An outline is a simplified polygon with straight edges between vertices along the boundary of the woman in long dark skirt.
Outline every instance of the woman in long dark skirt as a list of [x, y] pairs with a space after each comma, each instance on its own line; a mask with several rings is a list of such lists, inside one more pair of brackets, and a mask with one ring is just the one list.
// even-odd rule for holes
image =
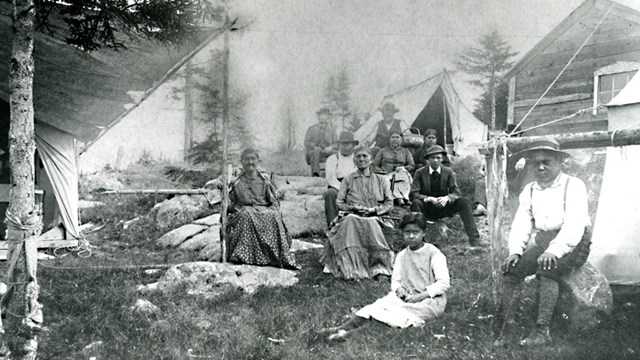
[[259, 155], [255, 149], [245, 149], [241, 155], [241, 161], [243, 168], [243, 172], [234, 183], [229, 194], [229, 258], [231, 262], [255, 265], [262, 265], [296, 269], [298, 268], [293, 255], [290, 251], [291, 239], [281, 215], [275, 189], [267, 177], [261, 174], [257, 169]]

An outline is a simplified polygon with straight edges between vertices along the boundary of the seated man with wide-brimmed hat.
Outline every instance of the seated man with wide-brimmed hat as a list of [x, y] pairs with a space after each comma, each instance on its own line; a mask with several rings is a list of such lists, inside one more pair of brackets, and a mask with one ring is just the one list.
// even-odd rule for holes
[[[504, 326], [510, 323], [513, 312], [513, 301], [525, 277], [535, 274], [538, 281], [539, 300], [537, 320], [535, 328], [527, 338], [520, 343], [526, 346], [542, 345], [551, 341], [549, 326], [559, 295], [558, 278], [584, 265], [588, 257], [591, 242], [590, 219], [588, 213], [588, 197], [586, 187], [581, 179], [562, 173], [562, 163], [570, 154], [560, 150], [558, 142], [551, 138], [542, 138], [532, 142], [529, 148], [516, 155], [526, 158], [528, 166], [533, 170], [536, 180], [526, 185], [518, 197], [520, 202], [508, 238], [509, 254], [503, 265], [504, 285], [501, 295], [502, 300], [494, 323], [496, 327], [497, 344], [501, 344]], [[536, 238], [533, 246], [528, 246], [532, 238]]]

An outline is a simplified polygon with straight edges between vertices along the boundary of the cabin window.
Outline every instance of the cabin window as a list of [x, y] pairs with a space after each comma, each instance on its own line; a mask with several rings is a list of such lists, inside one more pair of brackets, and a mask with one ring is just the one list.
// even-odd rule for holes
[[599, 87], [597, 96], [598, 102], [597, 100], [598, 105], [603, 105], [608, 103], [624, 88], [634, 75], [635, 75], [636, 71], [629, 71], [615, 74], [601, 75], [599, 79]]
[[605, 105], [611, 101], [628, 83], [640, 69], [640, 62], [617, 62], [601, 68], [594, 71], [593, 94], [593, 114], [606, 113], [606, 108], [599, 108], [600, 105]]

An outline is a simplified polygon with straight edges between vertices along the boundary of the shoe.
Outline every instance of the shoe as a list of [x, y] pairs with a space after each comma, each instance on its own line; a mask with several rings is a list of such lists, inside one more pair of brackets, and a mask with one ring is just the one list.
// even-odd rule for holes
[[490, 245], [491, 244], [485, 241], [477, 240], [476, 241], [470, 242], [470, 247], [489, 247]]
[[485, 216], [487, 213], [486, 207], [481, 204], [477, 204], [476, 208], [472, 211], [472, 215], [475, 216]]
[[320, 177], [320, 174], [316, 172], [314, 172], [313, 174], [312, 172], [312, 177]]
[[521, 341], [520, 345], [527, 347], [533, 347], [546, 345], [552, 342], [551, 336], [548, 328], [536, 328], [527, 338]]

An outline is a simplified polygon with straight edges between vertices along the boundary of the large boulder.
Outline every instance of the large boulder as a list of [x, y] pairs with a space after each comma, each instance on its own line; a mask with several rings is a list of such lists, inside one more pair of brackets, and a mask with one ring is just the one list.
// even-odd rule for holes
[[[237, 265], [226, 263], [204, 262], [192, 262], [177, 265], [172, 267], [155, 283], [138, 287], [139, 291], [171, 291], [177, 288], [186, 290], [187, 294], [212, 297], [228, 291], [228, 287], [241, 289], [248, 293], [254, 293], [259, 286], [291, 286], [297, 283], [296, 271], [263, 266]], [[226, 284], [227, 288], [221, 286]]]
[[180, 244], [178, 247], [180, 249], [196, 251], [201, 249], [210, 244], [217, 244], [217, 246], [220, 246], [220, 225], [214, 225], [204, 231], [197, 234]]
[[585, 265], [564, 276], [559, 280], [560, 292], [556, 313], [562, 320], [568, 320], [571, 328], [578, 330], [585, 330], [593, 328], [601, 322], [603, 318], [610, 314], [613, 306], [613, 299], [611, 290], [608, 282], [604, 275], [596, 268], [587, 262]]
[[283, 215], [283, 220], [292, 237], [304, 237], [313, 234], [323, 234], [327, 226], [324, 211], [324, 202], [320, 196], [314, 195], [300, 195], [291, 200], [285, 200], [280, 202], [280, 208]]
[[181, 195], [162, 202], [155, 205], [149, 214], [154, 220], [158, 227], [167, 228], [178, 223], [183, 223], [190, 222], [194, 220], [209, 208], [209, 204], [205, 196], [199, 195]]
[[208, 229], [209, 227], [203, 225], [191, 224], [187, 224], [176, 229], [172, 230], [165, 234], [157, 240], [157, 244], [163, 247], [170, 247], [174, 248], [180, 245], [188, 239]]
[[221, 214], [212, 214], [212, 215], [193, 221], [194, 224], [210, 226], [216, 225], [222, 223], [220, 222]]

